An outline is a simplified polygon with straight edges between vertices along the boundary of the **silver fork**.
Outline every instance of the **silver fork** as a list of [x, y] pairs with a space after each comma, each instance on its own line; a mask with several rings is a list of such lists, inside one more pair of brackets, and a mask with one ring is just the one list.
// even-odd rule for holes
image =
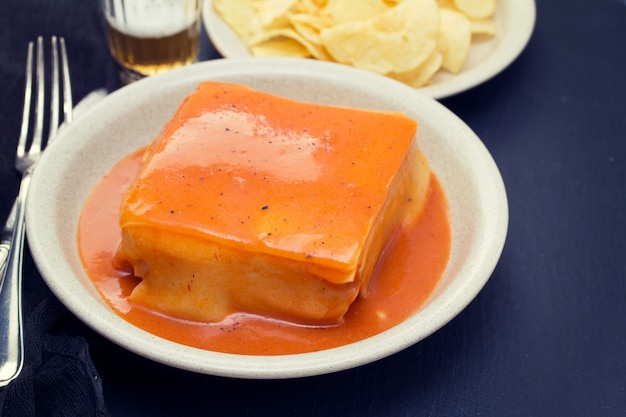
[[[29, 42], [26, 69], [26, 81], [22, 125], [16, 155], [16, 169], [22, 173], [20, 190], [6, 224], [0, 233], [0, 268], [4, 268], [0, 277], [0, 387], [5, 386], [18, 376], [23, 366], [24, 357], [21, 298], [23, 253], [25, 224], [24, 215], [24, 208], [32, 172], [44, 149], [56, 135], [59, 125], [60, 109], [62, 105], [65, 122], [70, 123], [72, 116], [72, 100], [66, 49], [64, 39], [53, 36], [51, 40], [51, 79], [48, 139], [44, 143], [45, 70], [43, 37], [38, 37], [36, 45], [36, 91], [33, 91], [33, 64], [34, 46], [33, 42]], [[34, 125], [31, 129], [31, 97], [35, 95], [34, 112]], [[29, 131], [33, 131], [30, 146], [28, 141]], [[62, 84], [63, 103], [60, 102]]]

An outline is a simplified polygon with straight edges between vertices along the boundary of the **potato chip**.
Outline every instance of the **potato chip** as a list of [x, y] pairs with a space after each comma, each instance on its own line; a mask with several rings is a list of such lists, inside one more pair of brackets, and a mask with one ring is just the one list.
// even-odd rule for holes
[[448, 8], [454, 10], [458, 10], [454, 4], [453, 0], [437, 0], [437, 3], [440, 8]]
[[472, 35], [480, 35], [495, 36], [497, 32], [496, 23], [491, 19], [481, 19], [479, 20], [470, 20], [471, 29]]
[[321, 35], [322, 42], [331, 56], [338, 62], [347, 64], [381, 74], [406, 72], [417, 67], [424, 62], [436, 47], [437, 43], [439, 24], [439, 10], [434, 0], [406, 0], [377, 17], [368, 20], [346, 23], [322, 30]]
[[[330, 57], [324, 48], [307, 40], [296, 31], [290, 28], [284, 28], [280, 29], [273, 29], [262, 33], [250, 41], [249, 46], [258, 52], [263, 52], [266, 57], [268, 53], [272, 53], [282, 45], [289, 50], [289, 55], [284, 55], [291, 57], [297, 56], [302, 57], [312, 57], [323, 60], [329, 60]], [[307, 51], [305, 52], [300, 48], [293, 47], [293, 42], [297, 43]], [[263, 46], [263, 44], [270, 42], [270, 46]], [[292, 42], [287, 42], [288, 38]]]
[[301, 0], [301, 2], [307, 2], [307, 1], [315, 5], [320, 8], [322, 8], [326, 6], [328, 0]]
[[339, 25], [345, 23], [359, 21], [363, 21], [374, 18], [381, 15], [391, 8], [382, 0], [361, 0], [357, 1], [351, 0], [328, 0], [327, 5], [323, 8], [323, 13], [329, 17], [334, 25]]
[[230, 0], [214, 0], [213, 4], [216, 11], [222, 18], [245, 43], [256, 34], [262, 30], [261, 23], [257, 15], [257, 11], [254, 7], [255, 0], [240, 0], [236, 1]]
[[473, 19], [482, 19], [490, 17], [494, 14], [496, 6], [496, 0], [453, 0], [454, 4], [458, 9], [469, 17]]
[[289, 20], [295, 31], [310, 42], [319, 45], [321, 48], [321, 42], [320, 33], [322, 29], [331, 26], [331, 22], [327, 17], [301, 13], [290, 13], [288, 16]]
[[295, 13], [302, 13], [307, 14], [314, 15], [318, 14], [321, 9], [325, 6], [326, 2], [325, 0], [299, 0], [296, 4], [292, 11]]
[[[279, 38], [284, 38], [283, 43], [284, 42], [285, 48], [289, 48], [290, 51], [288, 56], [293, 57], [295, 56], [310, 57], [327, 61], [331, 58], [323, 47], [307, 40], [294, 30], [289, 28], [282, 29], [273, 29], [263, 33], [259, 36], [250, 40], [250, 47], [254, 47], [258, 52], [264, 49], [257, 49], [263, 44], [272, 41], [272, 50], [277, 47], [280, 47], [281, 43], [275, 41]], [[307, 53], [303, 53], [302, 49], [293, 47], [292, 42], [286, 42], [286, 39], [296, 42], [307, 51]]]
[[254, 55], [260, 57], [282, 57], [303, 58], [307, 58], [311, 56], [310, 52], [300, 43], [292, 38], [280, 36], [278, 37], [273, 37], [263, 42], [249, 46], [249, 48]]
[[432, 78], [440, 69], [443, 61], [443, 57], [440, 51], [434, 50], [431, 54], [422, 64], [415, 68], [406, 72], [400, 73], [390, 73], [389, 76], [412, 87], [418, 88], [428, 84]]
[[269, 29], [284, 27], [287, 23], [287, 14], [298, 1], [299, 0], [266, 0], [264, 1], [256, 1], [253, 3], [253, 7], [264, 28]]
[[469, 19], [461, 13], [446, 8], [440, 9], [440, 20], [439, 49], [443, 57], [442, 67], [447, 70], [453, 73], [458, 73], [461, 69], [468, 55], [471, 43], [471, 25]]

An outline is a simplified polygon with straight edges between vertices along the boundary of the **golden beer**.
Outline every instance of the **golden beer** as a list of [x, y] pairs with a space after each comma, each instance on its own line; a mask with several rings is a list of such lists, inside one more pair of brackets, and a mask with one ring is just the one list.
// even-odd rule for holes
[[[194, 62], [198, 56], [200, 33], [200, 21], [199, 17], [200, 0], [117, 0], [117, 14], [110, 14], [105, 8], [105, 13], [110, 52], [119, 64], [141, 76], [149, 76]], [[123, 13], [118, 12], [123, 7]]]

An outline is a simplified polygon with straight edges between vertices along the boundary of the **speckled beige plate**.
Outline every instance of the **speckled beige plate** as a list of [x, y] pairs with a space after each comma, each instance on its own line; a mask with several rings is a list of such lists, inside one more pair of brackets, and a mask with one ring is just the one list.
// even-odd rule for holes
[[[439, 99], [465, 91], [478, 85], [494, 77], [511, 64], [525, 48], [532, 34], [536, 19], [536, 6], [534, 0], [498, 0], [496, 12], [494, 18], [498, 33], [497, 37], [476, 39], [473, 43], [462, 71], [456, 75], [441, 70], [433, 79], [430, 85], [419, 88], [420, 92], [432, 98]], [[211, 0], [204, 0], [203, 7], [203, 21], [208, 34], [217, 50], [226, 58], [238, 58], [251, 57], [250, 53], [242, 41], [214, 10]]]
[[[328, 373], [361, 365], [392, 354], [423, 339], [443, 326], [467, 306], [490, 277], [503, 248], [508, 224], [508, 207], [502, 178], [492, 158], [478, 137], [457, 117], [437, 102], [395, 81], [337, 64], [281, 59], [230, 59], [201, 63], [143, 80], [113, 93], [86, 111], [72, 124], [64, 129], [45, 153], [35, 172], [27, 205], [28, 240], [36, 263], [45, 280], [55, 294], [75, 315], [101, 334], [127, 349], [161, 363], [201, 373], [246, 378], [286, 378]], [[218, 353], [189, 347], [159, 338], [128, 323], [115, 314], [103, 301], [81, 267], [76, 244], [76, 228], [82, 205], [95, 184], [119, 160], [132, 151], [149, 143], [173, 113], [185, 96], [194, 90], [198, 82], [207, 79], [235, 82], [296, 99], [366, 108], [402, 111], [419, 120], [419, 142], [441, 182], [449, 200], [453, 233], [452, 256], [441, 282], [423, 308], [401, 324], [381, 334], [347, 346], [311, 353], [266, 357]]]

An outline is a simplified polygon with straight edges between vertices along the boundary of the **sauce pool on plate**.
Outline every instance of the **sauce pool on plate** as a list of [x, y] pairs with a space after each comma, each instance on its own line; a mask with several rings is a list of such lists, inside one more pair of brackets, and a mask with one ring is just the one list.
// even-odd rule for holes
[[414, 227], [401, 230], [391, 248], [379, 263], [370, 285], [367, 297], [359, 297], [353, 304], [340, 325], [322, 327], [297, 325], [242, 313], [232, 315], [217, 323], [198, 323], [173, 318], [130, 302], [128, 296], [139, 281], [130, 271], [116, 268], [113, 261], [120, 240], [119, 213], [122, 196], [135, 177], [140, 165], [143, 150], [139, 150], [120, 161], [95, 187], [84, 206], [78, 226], [77, 238], [80, 256], [87, 274], [108, 305], [125, 320], [153, 334], [178, 343], [203, 349], [228, 353], [258, 355], [274, 355], [310, 352], [341, 346], [358, 341], [382, 332], [401, 322], [420, 308], [435, 288], [448, 262], [451, 244], [451, 232], [445, 195], [436, 177], [431, 175], [428, 201], [421, 219]]

